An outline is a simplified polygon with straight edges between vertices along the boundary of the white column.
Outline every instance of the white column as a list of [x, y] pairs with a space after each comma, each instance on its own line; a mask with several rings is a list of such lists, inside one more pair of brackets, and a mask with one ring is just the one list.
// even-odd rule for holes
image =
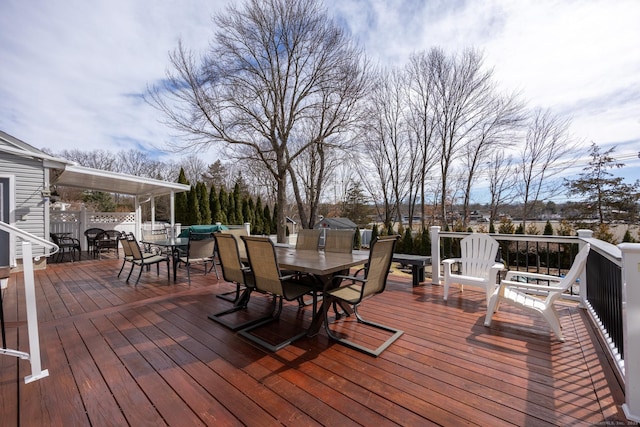
[[625, 369], [625, 402], [623, 409], [628, 419], [633, 421], [640, 422], [640, 365], [638, 361], [640, 357], [640, 244], [623, 243], [618, 246], [622, 252], [622, 276], [623, 282], [622, 287], [623, 338]]
[[142, 229], [141, 214], [142, 216], [140, 201], [138, 196], [135, 196], [134, 199], [135, 222], [134, 228], [134, 235], [138, 238], [136, 239], [141, 239], [143, 238], [142, 233]]
[[171, 226], [172, 234], [170, 237], [176, 237], [178, 233], [176, 233], [175, 226], [175, 192], [171, 190], [170, 197], [170, 222]]
[[248, 223], [249, 222], [243, 224], [245, 229], [246, 229], [247, 235], [250, 235], [251, 225], [252, 224]]
[[430, 226], [431, 250], [432, 277], [432, 284], [437, 285], [440, 283], [440, 253], [439, 251], [440, 247], [439, 236], [440, 226]]

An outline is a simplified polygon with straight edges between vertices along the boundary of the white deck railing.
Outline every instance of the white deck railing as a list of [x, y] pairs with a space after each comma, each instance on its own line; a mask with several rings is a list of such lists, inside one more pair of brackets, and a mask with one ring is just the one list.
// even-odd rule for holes
[[[40, 348], [35, 291], [35, 287], [32, 244], [43, 246], [46, 249], [51, 249], [46, 256], [54, 255], [59, 249], [58, 246], [51, 242], [19, 229], [0, 220], [0, 230], [7, 232], [14, 236], [22, 239], [23, 272], [24, 278], [25, 298], [29, 346], [29, 353], [17, 350], [9, 349], [4, 348], [0, 349], [0, 355], [8, 355], [31, 361], [31, 375], [25, 376], [25, 384], [48, 376], [48, 369], [43, 370], [41, 365]], [[35, 258], [39, 259], [39, 255]]]

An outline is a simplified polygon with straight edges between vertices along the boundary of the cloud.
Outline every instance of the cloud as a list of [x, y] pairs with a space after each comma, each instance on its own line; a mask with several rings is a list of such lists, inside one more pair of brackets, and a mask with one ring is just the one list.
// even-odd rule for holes
[[[140, 98], [150, 83], [163, 81], [168, 63], [168, 54], [182, 37], [185, 45], [198, 53], [205, 52], [215, 31], [211, 16], [233, 3], [240, 6], [240, 1], [206, 0], [96, 0], [89, 2], [82, 0], [5, 0], [0, 3], [0, 52], [3, 70], [0, 74], [0, 128], [33, 145], [58, 150], [76, 148], [130, 149], [134, 144], [162, 157], [157, 149], [173, 139], [172, 131], [159, 122], [164, 118]], [[438, 46], [453, 54], [471, 45], [484, 51], [486, 66], [492, 68], [497, 81], [503, 90], [519, 90], [532, 107], [540, 106], [573, 118], [572, 132], [582, 141], [613, 144], [617, 141], [637, 141], [640, 134], [640, 105], [635, 101], [639, 95], [640, 56], [637, 46], [640, 35], [640, 2], [633, 0], [524, 0], [515, 2], [504, 0], [471, 1], [421, 0], [326, 0], [327, 10], [361, 42], [369, 56], [385, 64], [404, 65], [411, 53]]]

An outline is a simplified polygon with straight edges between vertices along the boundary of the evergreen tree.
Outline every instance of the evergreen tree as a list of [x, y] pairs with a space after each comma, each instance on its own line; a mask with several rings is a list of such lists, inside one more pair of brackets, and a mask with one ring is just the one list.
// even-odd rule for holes
[[431, 255], [431, 239], [429, 231], [426, 227], [423, 227], [420, 234], [418, 254], [421, 255], [427, 256]]
[[254, 209], [255, 214], [254, 215], [254, 219], [252, 224], [253, 230], [255, 230], [253, 234], [264, 234], [264, 213], [260, 196], [258, 196], [256, 202]]
[[197, 194], [198, 196], [200, 216], [200, 224], [212, 224], [212, 217], [210, 208], [207, 188], [205, 182], [198, 182], [196, 185]]
[[629, 229], [627, 229], [623, 237], [622, 242], [631, 243], [636, 243], [636, 241], [632, 236]]
[[239, 183], [238, 180], [234, 186], [233, 196], [233, 205], [234, 213], [233, 211], [234, 218], [237, 224], [243, 224], [246, 220], [243, 215], [243, 199], [241, 193], [240, 181]]
[[[175, 194], [175, 221], [178, 223], [187, 224], [187, 216], [188, 206], [187, 202], [188, 192], [180, 192]], [[181, 168], [179, 174], [178, 183], [190, 185], [187, 179], [183, 168]]]
[[525, 234], [524, 226], [521, 222], [515, 230], [515, 234]]
[[370, 245], [378, 238], [379, 234], [379, 232], [377, 224], [374, 224], [372, 228], [371, 238], [370, 243]]
[[198, 198], [198, 194], [196, 188], [192, 185], [190, 190], [187, 195], [187, 204], [186, 221], [186, 225], [196, 225], [201, 223], [200, 210], [200, 206]]
[[228, 196], [225, 188], [221, 185], [218, 196], [218, 200], [220, 205], [220, 209], [219, 220], [222, 224], [231, 224], [227, 216], [228, 204]]
[[242, 209], [243, 213], [243, 217], [244, 223], [250, 223], [253, 230], [255, 220], [254, 218], [255, 214], [255, 208], [253, 200], [251, 197], [246, 195], [243, 199]]
[[220, 217], [220, 204], [218, 199], [218, 195], [216, 191], [214, 186], [212, 185], [209, 192], [209, 205], [211, 213], [212, 223], [221, 222]]
[[273, 209], [273, 213], [271, 216], [271, 228], [272, 232], [275, 232], [277, 229], [277, 219], [278, 205], [279, 204], [275, 203]]
[[359, 227], [356, 227], [355, 233], [354, 236], [354, 241], [353, 248], [357, 250], [359, 250], [361, 247], [361, 233]]
[[583, 201], [578, 205], [584, 218], [596, 214], [600, 225], [612, 221], [613, 211], [620, 215], [624, 212], [627, 220], [634, 221], [636, 216], [637, 204], [640, 197], [640, 180], [632, 184], [625, 184], [622, 177], [614, 177], [610, 170], [624, 167], [624, 164], [617, 162], [611, 155], [616, 147], [611, 148], [602, 154], [597, 145], [593, 142], [590, 150], [591, 160], [588, 166], [584, 168], [578, 179], [566, 182], [570, 194], [584, 197]]
[[269, 235], [276, 230], [271, 227], [273, 223], [268, 205], [264, 205], [263, 216], [263, 232], [265, 235]]
[[554, 233], [553, 227], [549, 220], [547, 220], [543, 231], [543, 235], [553, 235]]

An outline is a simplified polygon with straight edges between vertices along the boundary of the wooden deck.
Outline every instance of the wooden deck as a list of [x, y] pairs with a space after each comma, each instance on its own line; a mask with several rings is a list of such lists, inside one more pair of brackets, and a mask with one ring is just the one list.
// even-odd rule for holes
[[[567, 342], [557, 342], [545, 324], [505, 305], [496, 316], [491, 329], [484, 327], [484, 293], [452, 290], [448, 303], [442, 301], [442, 287], [427, 285], [412, 288], [410, 274], [393, 272], [387, 291], [362, 305], [362, 315], [405, 330], [404, 335], [377, 359], [329, 341], [324, 331], [314, 338], [304, 338], [276, 353], [270, 353], [206, 317], [231, 305], [214, 294], [233, 288], [213, 275], [192, 274], [192, 286], [187, 285], [185, 271], [178, 271], [178, 283], [168, 284], [166, 270], [145, 272], [137, 287], [116, 277], [121, 260], [105, 259], [51, 265], [36, 274], [42, 366], [49, 370], [49, 377], [24, 385], [24, 377], [30, 373], [28, 361], [0, 355], [0, 425], [5, 426], [148, 426], [245, 425], [410, 426], [443, 425], [516, 426], [627, 425], [621, 406], [625, 398], [586, 315], [574, 305], [562, 305], [560, 312]], [[5, 299], [9, 348], [28, 351], [21, 273], [12, 275]], [[308, 323], [311, 309], [288, 304], [279, 325], [283, 327]], [[250, 308], [266, 302], [266, 297], [256, 296]]]

